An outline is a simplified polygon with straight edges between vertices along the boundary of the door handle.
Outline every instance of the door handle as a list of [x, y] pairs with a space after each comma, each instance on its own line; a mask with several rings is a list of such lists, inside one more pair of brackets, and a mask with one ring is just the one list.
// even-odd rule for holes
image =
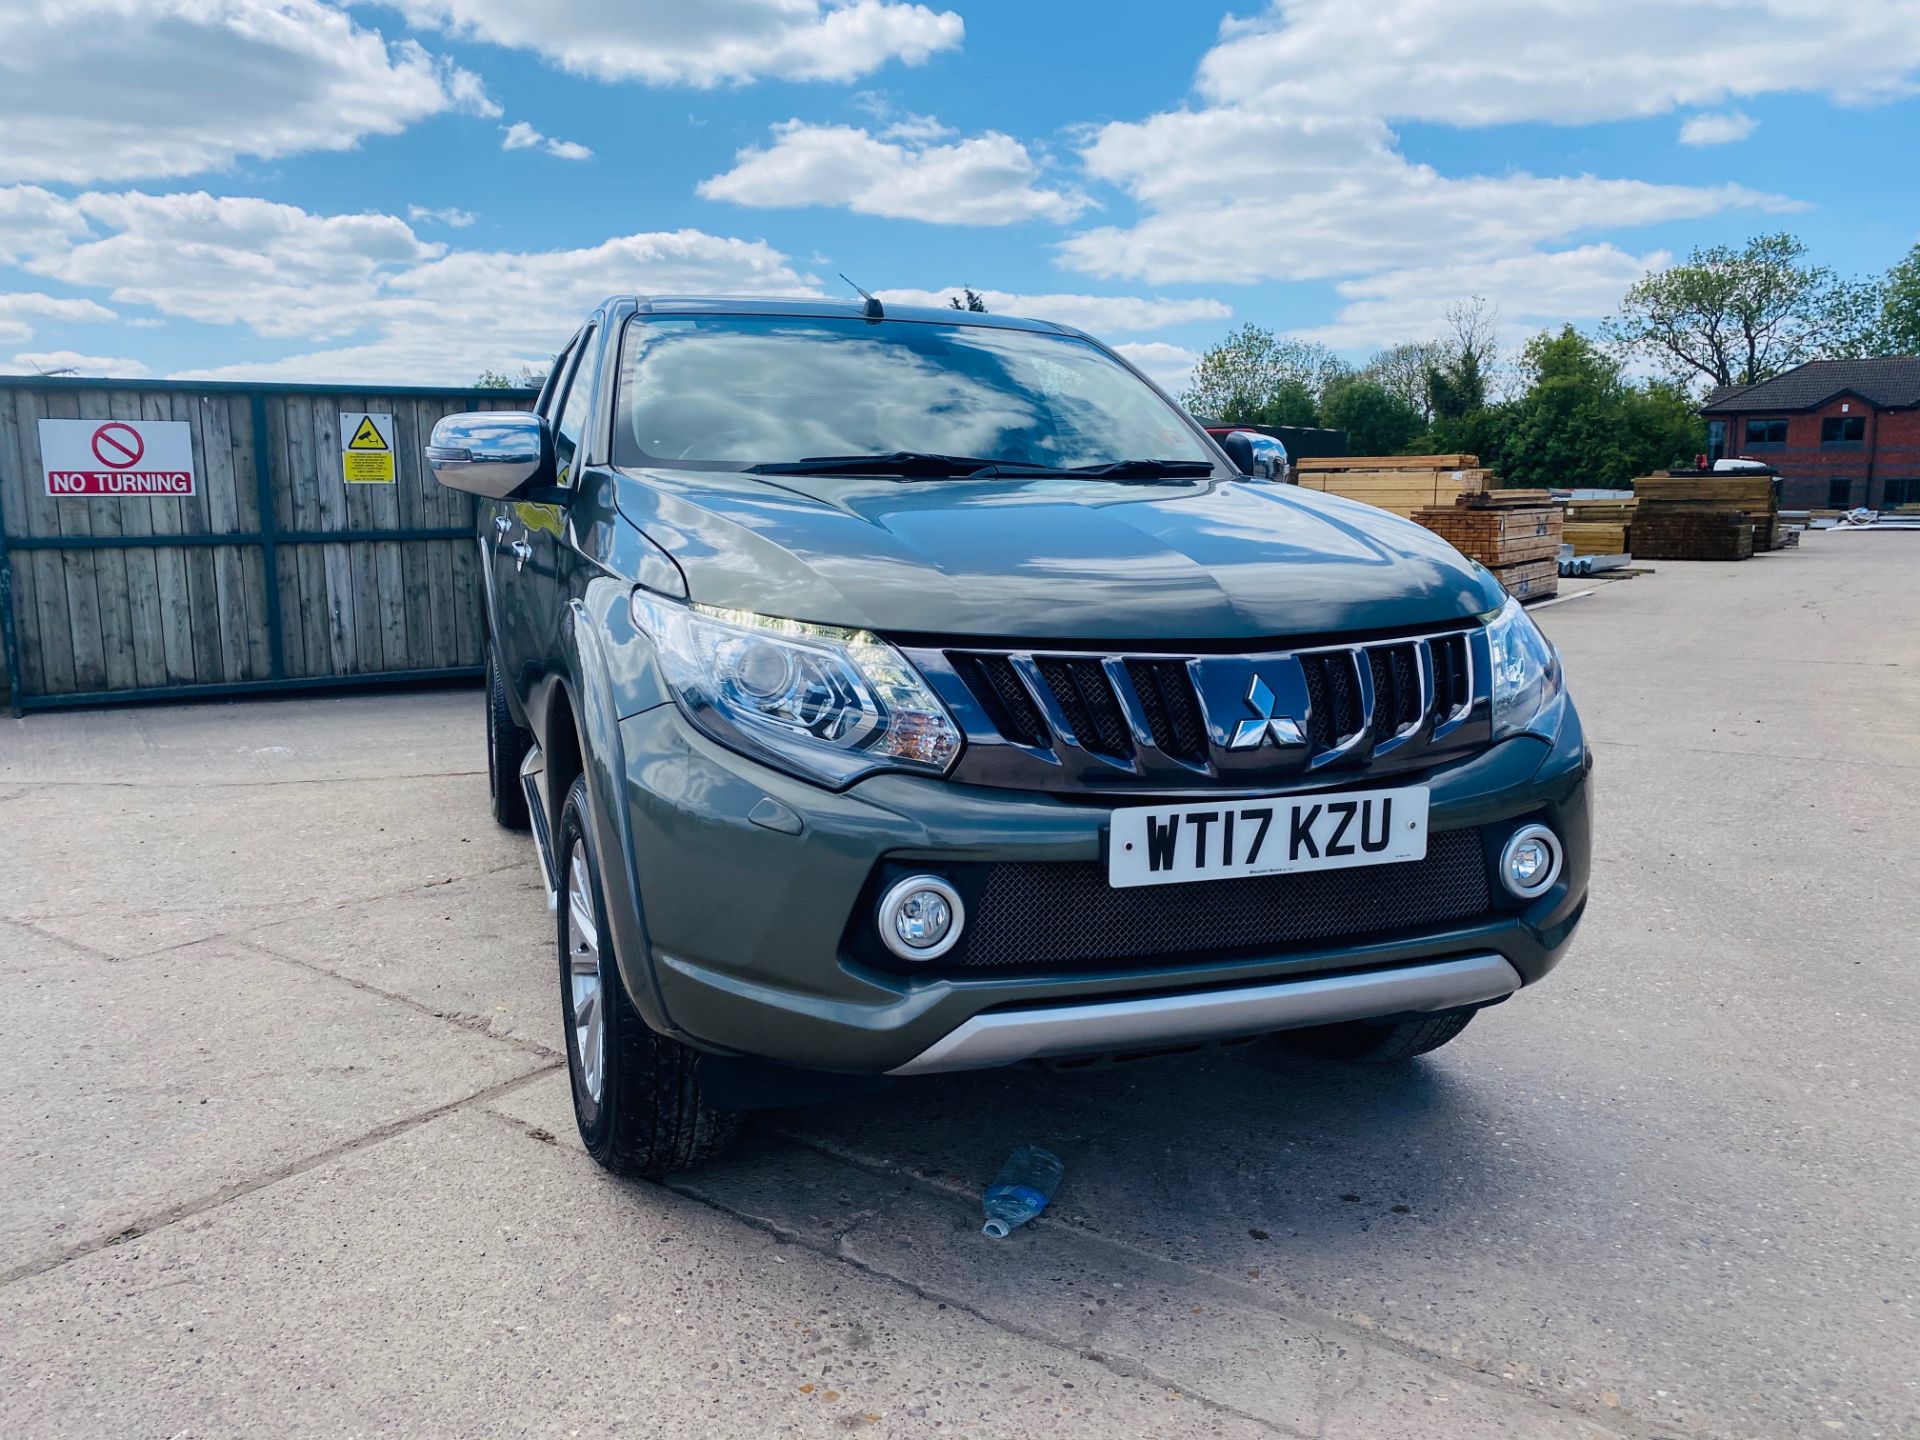
[[507, 548], [510, 554], [514, 557], [516, 571], [523, 569], [532, 556], [533, 548], [528, 542], [521, 540], [511, 543]]

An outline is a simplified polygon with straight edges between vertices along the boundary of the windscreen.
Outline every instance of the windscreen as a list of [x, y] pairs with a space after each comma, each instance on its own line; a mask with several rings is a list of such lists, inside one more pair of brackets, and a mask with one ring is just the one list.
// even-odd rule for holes
[[1071, 336], [967, 325], [810, 317], [637, 317], [626, 327], [617, 400], [615, 463], [741, 468], [821, 457], [923, 452], [1061, 469], [1146, 459], [1209, 463], [1215, 458], [1179, 412], [1098, 347]]

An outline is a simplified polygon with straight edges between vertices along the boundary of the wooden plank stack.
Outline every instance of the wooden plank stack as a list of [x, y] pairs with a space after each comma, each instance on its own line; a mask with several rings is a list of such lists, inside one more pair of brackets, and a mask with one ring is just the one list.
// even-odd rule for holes
[[1745, 560], [1754, 555], [1754, 526], [1740, 514], [1719, 510], [1692, 508], [1676, 504], [1663, 504], [1646, 507], [1633, 524], [1632, 537], [1636, 559]]
[[1461, 494], [1452, 506], [1422, 507], [1412, 515], [1416, 522], [1442, 536], [1465, 554], [1489, 568], [1513, 596], [1524, 599], [1541, 598], [1557, 593], [1558, 556], [1562, 540], [1562, 514], [1546, 490], [1502, 489]]
[[1451, 505], [1459, 495], [1485, 491], [1492, 485], [1488, 472], [1480, 467], [1478, 457], [1470, 454], [1356, 457], [1304, 457], [1295, 464], [1295, 481], [1304, 488], [1342, 495], [1410, 518], [1420, 508]]
[[1630, 528], [1637, 505], [1632, 497], [1622, 500], [1573, 499], [1568, 502], [1562, 540], [1573, 547], [1575, 555], [1611, 555], [1631, 553]]
[[1638, 501], [1631, 529], [1632, 549], [1637, 558], [1689, 560], [1741, 560], [1774, 546], [1778, 527], [1772, 475], [1699, 472], [1638, 477], [1633, 481]]

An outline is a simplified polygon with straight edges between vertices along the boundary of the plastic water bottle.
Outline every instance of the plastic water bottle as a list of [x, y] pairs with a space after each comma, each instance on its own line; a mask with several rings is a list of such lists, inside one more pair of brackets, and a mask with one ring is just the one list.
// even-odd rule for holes
[[1041, 1213], [1055, 1193], [1064, 1171], [1063, 1162], [1050, 1152], [1036, 1147], [1021, 1146], [1012, 1153], [993, 1184], [985, 1192], [983, 1206], [987, 1218], [982, 1233], [991, 1238], [1003, 1238]]

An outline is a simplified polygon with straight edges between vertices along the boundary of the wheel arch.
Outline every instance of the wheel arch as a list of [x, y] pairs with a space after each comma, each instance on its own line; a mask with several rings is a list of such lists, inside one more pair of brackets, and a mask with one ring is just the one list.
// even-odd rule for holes
[[677, 1035], [655, 978], [652, 949], [644, 917], [631, 821], [624, 793], [626, 770], [616, 689], [600, 634], [601, 617], [585, 601], [570, 601], [566, 621], [568, 672], [557, 679], [547, 708], [546, 767], [556, 816], [575, 778], [585, 776], [592, 827], [618, 969], [633, 1004], [650, 1027], [663, 1034]]

